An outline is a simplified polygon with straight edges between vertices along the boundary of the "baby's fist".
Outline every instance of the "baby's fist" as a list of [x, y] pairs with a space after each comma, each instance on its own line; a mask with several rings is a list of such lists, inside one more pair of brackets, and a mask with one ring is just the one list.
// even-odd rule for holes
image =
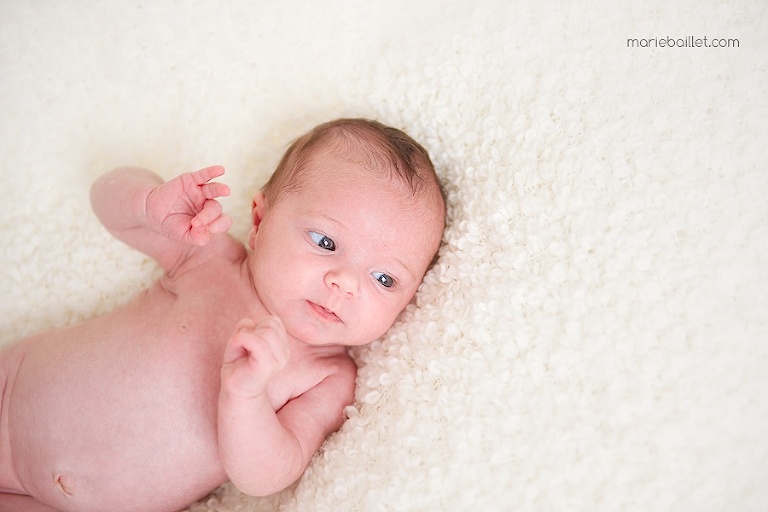
[[290, 356], [286, 332], [281, 320], [275, 316], [269, 316], [256, 323], [249, 319], [243, 319], [237, 324], [235, 333], [228, 341], [225, 349], [221, 375], [223, 389], [230, 394], [244, 398], [252, 398], [264, 393], [271, 377], [286, 366]]

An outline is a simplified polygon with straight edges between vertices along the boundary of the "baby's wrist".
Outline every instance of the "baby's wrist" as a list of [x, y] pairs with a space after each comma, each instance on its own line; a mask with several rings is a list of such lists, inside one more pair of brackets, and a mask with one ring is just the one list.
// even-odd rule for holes
[[225, 401], [238, 402], [249, 402], [253, 403], [258, 402], [269, 402], [269, 398], [265, 387], [261, 392], [255, 392], [252, 390], [245, 390], [232, 388], [222, 384], [220, 391], [220, 399]]
[[161, 233], [161, 224], [162, 220], [159, 221], [154, 218], [152, 202], [157, 192], [161, 185], [156, 185], [149, 188], [149, 190], [145, 192], [143, 204], [143, 210], [141, 214], [145, 222], [147, 227], [156, 232]]

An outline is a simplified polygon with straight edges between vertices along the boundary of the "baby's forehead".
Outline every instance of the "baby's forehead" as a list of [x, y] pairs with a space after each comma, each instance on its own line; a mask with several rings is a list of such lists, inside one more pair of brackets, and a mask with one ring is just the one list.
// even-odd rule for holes
[[310, 193], [321, 190], [329, 197], [351, 190], [356, 191], [364, 198], [387, 198], [395, 207], [412, 208], [418, 204], [411, 188], [406, 182], [390, 171], [375, 165], [358, 154], [350, 154], [327, 153], [314, 156], [301, 171], [300, 179], [303, 183], [302, 189]]
[[368, 173], [388, 173], [392, 171], [393, 164], [387, 156], [388, 151], [383, 143], [371, 136], [346, 137], [336, 136], [329, 136], [307, 156], [307, 162], [315, 165], [330, 161], [342, 161], [354, 164], [359, 167], [361, 172]]
[[410, 197], [429, 195], [432, 187], [439, 192], [439, 186], [431, 170], [421, 165], [413, 165], [389, 147], [387, 143], [373, 136], [365, 136], [351, 141], [347, 138], [336, 138], [317, 148], [308, 156], [299, 172], [310, 176], [314, 171], [341, 172], [334, 164], [343, 163], [343, 171], [347, 173], [353, 170], [355, 174], [350, 176], [391, 184], [395, 189], [400, 189]]
[[343, 173], [345, 178], [352, 180], [362, 179], [374, 181], [385, 190], [396, 195], [405, 209], [422, 211], [431, 217], [438, 216], [440, 226], [445, 222], [445, 202], [440, 184], [428, 156], [413, 150], [413, 146], [406, 145], [405, 149], [376, 131], [358, 130], [352, 132], [344, 130], [337, 130], [326, 134], [305, 156], [298, 173], [311, 182], [313, 177], [321, 179], [335, 173]]
[[[332, 209], [354, 205], [356, 215], [387, 215], [389, 224], [407, 224], [416, 222], [426, 227], [441, 223], [444, 213], [439, 192], [430, 195], [414, 193], [413, 186], [396, 174], [378, 169], [371, 169], [363, 162], [352, 160], [345, 156], [334, 155], [317, 161], [306, 169], [305, 180], [301, 190], [313, 198], [308, 201], [314, 203], [318, 193], [323, 199], [319, 207]], [[374, 208], [378, 205], [386, 204], [386, 208]]]

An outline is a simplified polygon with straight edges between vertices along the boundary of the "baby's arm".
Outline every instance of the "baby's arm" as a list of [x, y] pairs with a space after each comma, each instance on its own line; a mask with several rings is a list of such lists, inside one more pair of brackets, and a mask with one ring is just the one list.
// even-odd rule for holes
[[222, 213], [221, 204], [214, 198], [229, 195], [229, 189], [226, 185], [209, 181], [225, 173], [223, 167], [215, 166], [178, 176], [166, 183], [154, 173], [143, 169], [121, 168], [108, 173], [96, 180], [91, 189], [91, 201], [94, 212], [108, 230], [117, 238], [154, 258], [168, 271], [190, 247], [207, 245], [212, 234], [227, 232], [231, 224], [231, 219]]
[[343, 407], [352, 403], [356, 370], [351, 360], [339, 359], [332, 372], [318, 385], [287, 403], [276, 413], [265, 390], [272, 375], [284, 367], [289, 358], [283, 326], [276, 317], [272, 317], [256, 326], [240, 324], [236, 335], [229, 341], [225, 352], [219, 406], [218, 433], [220, 458], [229, 478], [240, 491], [255, 496], [272, 494], [285, 488], [300, 477], [312, 457], [327, 436], [338, 429], [343, 421]]

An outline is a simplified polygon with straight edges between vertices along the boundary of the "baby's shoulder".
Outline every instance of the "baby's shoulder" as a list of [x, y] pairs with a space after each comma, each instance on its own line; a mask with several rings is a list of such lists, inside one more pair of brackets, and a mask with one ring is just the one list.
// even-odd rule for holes
[[357, 373], [357, 367], [345, 350], [334, 350], [327, 347], [321, 347], [311, 352], [291, 357], [293, 370], [306, 375], [314, 375], [313, 381], [317, 384], [332, 384], [340, 386], [353, 386]]
[[335, 390], [334, 393], [338, 393], [342, 395], [353, 394], [357, 375], [357, 367], [352, 359], [344, 352], [323, 359], [323, 364], [325, 368], [323, 383], [326, 387]]
[[236, 271], [247, 256], [247, 251], [242, 243], [229, 235], [223, 234], [212, 238], [208, 245], [201, 247], [190, 247], [188, 251], [180, 257], [178, 262], [167, 272], [167, 278], [175, 280], [191, 274], [197, 276], [207, 273], [220, 276], [228, 267]]
[[335, 376], [341, 379], [354, 381], [357, 374], [357, 368], [354, 362], [345, 352], [328, 358], [326, 362], [328, 369], [328, 376]]
[[319, 381], [313, 388], [310, 394], [315, 403], [323, 403], [332, 409], [349, 405], [354, 401], [355, 385], [357, 373], [357, 368], [354, 362], [347, 354], [343, 353], [320, 358], [315, 362], [322, 367]]

